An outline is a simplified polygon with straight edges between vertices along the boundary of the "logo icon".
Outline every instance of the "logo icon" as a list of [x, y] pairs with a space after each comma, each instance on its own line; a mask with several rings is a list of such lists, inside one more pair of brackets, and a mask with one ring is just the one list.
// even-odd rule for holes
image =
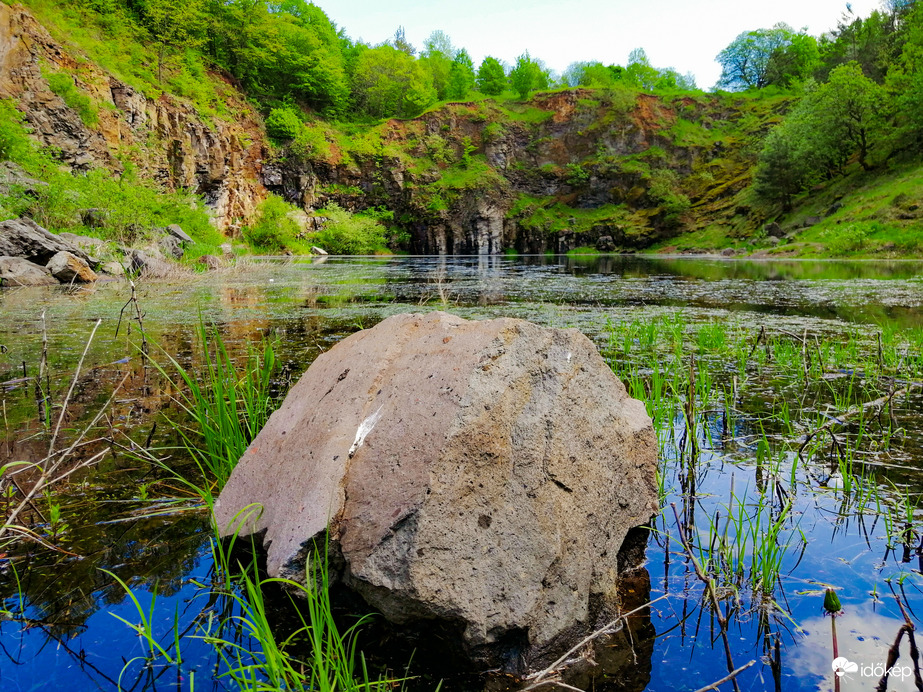
[[842, 677], [844, 674], [849, 673], [857, 672], [859, 667], [856, 663], [850, 661], [844, 657], [837, 657], [832, 662], [832, 669], [838, 677]]

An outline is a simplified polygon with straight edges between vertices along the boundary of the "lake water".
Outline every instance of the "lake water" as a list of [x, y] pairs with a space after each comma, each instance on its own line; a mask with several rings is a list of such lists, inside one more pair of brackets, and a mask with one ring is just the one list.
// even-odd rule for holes
[[[923, 488], [923, 400], [915, 387], [923, 324], [923, 262], [769, 262], [692, 258], [546, 257], [370, 258], [254, 262], [228, 274], [197, 275], [179, 283], [139, 285], [138, 300], [155, 361], [193, 359], [197, 324], [215, 323], [234, 354], [266, 335], [277, 337], [283, 380], [297, 378], [319, 353], [347, 335], [398, 312], [443, 309], [467, 318], [520, 317], [549, 326], [578, 328], [594, 340], [619, 374], [637, 373], [636, 392], [652, 406], [659, 365], [675, 355], [668, 342], [671, 330], [694, 345], [705, 400], [694, 425], [694, 447], [681, 409], [658, 413], [665, 510], [643, 537], [644, 561], [623, 589], [626, 610], [666, 595], [595, 651], [596, 666], [578, 665], [568, 674], [571, 685], [617, 690], [693, 690], [727, 674], [724, 644], [703, 587], [682, 547], [679, 526], [684, 525], [701, 561], [729, 533], [729, 515], [752, 522], [761, 545], [773, 544], [779, 569], [768, 590], [755, 593], [751, 553], [742, 556], [748, 572], [740, 579], [717, 579], [734, 665], [756, 662], [737, 677], [741, 689], [832, 690], [830, 623], [822, 608], [824, 588], [835, 587], [845, 610], [837, 620], [840, 653], [860, 666], [842, 680], [842, 689], [874, 689], [876, 672], [905, 620], [896, 595], [914, 624], [923, 613], [918, 499]], [[114, 282], [87, 287], [0, 290], [0, 376], [4, 408], [0, 463], [44, 458], [50, 439], [40, 428], [32, 378], [38, 370], [45, 322], [51, 400], [62, 402], [93, 327], [101, 319], [70, 399], [61, 437], [106, 405], [115, 385], [127, 378], [102, 421], [122, 443], [51, 497], [40, 497], [23, 515], [33, 539], [0, 554], [0, 598], [17, 617], [0, 619], [0, 684], [4, 690], [117, 688], [132, 689], [191, 689], [231, 689], [214, 676], [215, 652], [193, 636], [213, 607], [207, 586], [213, 575], [207, 523], [193, 496], [123, 451], [131, 442], [159, 447], [176, 445], [176, 437], [160, 416], [178, 416], [173, 388], [144, 363], [128, 286]], [[848, 451], [819, 449], [808, 461], [798, 460], [799, 439], [812, 416], [835, 416], [831, 401], [861, 404], [885, 387], [908, 389], [869, 428], [845, 426], [831, 436]], [[183, 666], [143, 665], [143, 641], [113, 614], [137, 623], [137, 609], [108, 572], [120, 576], [145, 609], [153, 603], [153, 629], [171, 638], [174, 621], [185, 634]], [[391, 634], [374, 625], [363, 640], [373, 659], [402, 667], [412, 646], [381, 647]], [[410, 668], [413, 689], [434, 689], [442, 669], [423, 649]], [[878, 338], [899, 357], [888, 385], [862, 371], [875, 365]], [[501, 688], [508, 680], [451, 673], [447, 689]], [[889, 689], [915, 689], [905, 640]], [[11, 506], [18, 491], [6, 482], [0, 508]], [[835, 344], [860, 344], [860, 354], [835, 353]], [[747, 343], [737, 364], [728, 340]], [[901, 508], [911, 531], [899, 541]], [[172, 464], [190, 463], [173, 449]]]

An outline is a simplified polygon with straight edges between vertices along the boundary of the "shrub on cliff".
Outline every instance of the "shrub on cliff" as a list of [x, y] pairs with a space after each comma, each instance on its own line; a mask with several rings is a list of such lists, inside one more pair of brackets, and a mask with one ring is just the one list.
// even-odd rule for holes
[[283, 108], [273, 108], [266, 119], [265, 123], [267, 134], [273, 139], [282, 142], [289, 141], [296, 138], [301, 132], [304, 127], [303, 122], [294, 111], [284, 106]]
[[294, 240], [299, 231], [297, 223], [288, 216], [293, 207], [278, 196], [270, 195], [259, 206], [255, 223], [251, 226], [245, 228], [243, 232], [244, 238], [256, 249], [274, 252], [280, 251], [286, 248], [290, 241]]
[[386, 229], [377, 219], [369, 215], [353, 214], [335, 204], [331, 204], [317, 213], [328, 219], [327, 226], [313, 236], [313, 241], [331, 254], [347, 254], [354, 255], [373, 254], [386, 248]]

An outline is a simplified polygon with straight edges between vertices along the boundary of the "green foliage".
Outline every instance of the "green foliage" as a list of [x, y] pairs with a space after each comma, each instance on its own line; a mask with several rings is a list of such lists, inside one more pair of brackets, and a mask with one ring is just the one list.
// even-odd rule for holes
[[853, 62], [837, 67], [831, 72], [829, 81], [808, 94], [782, 123], [766, 137], [755, 178], [757, 192], [766, 198], [781, 201], [788, 209], [793, 195], [821, 179], [841, 172], [853, 156], [866, 171], [871, 168], [869, 154], [880, 139], [889, 107], [887, 95], [883, 89], [865, 76], [858, 64]]
[[518, 57], [516, 65], [509, 75], [510, 84], [515, 92], [525, 101], [529, 94], [532, 90], [548, 88], [549, 82], [547, 72], [539, 62], [532, 59], [527, 51]]
[[392, 117], [412, 117], [417, 115], [436, 100], [436, 94], [431, 77], [413, 57], [388, 45], [362, 51], [359, 55], [353, 79], [353, 101], [357, 110], [373, 118]]
[[186, 48], [194, 47], [204, 42], [206, 25], [205, 4], [204, 0], [146, 0], [141, 6], [141, 16], [143, 24], [148, 30], [157, 48], [157, 80], [162, 81], [163, 68], [169, 49]]
[[289, 146], [289, 151], [297, 157], [303, 160], [325, 159], [329, 158], [331, 152], [324, 128], [320, 124], [315, 123], [302, 126]]
[[244, 237], [250, 244], [259, 249], [274, 252], [283, 251], [299, 232], [298, 224], [288, 215], [296, 208], [275, 195], [269, 195], [260, 205], [257, 212], [256, 219], [252, 226], [246, 227], [243, 232]]
[[605, 88], [613, 86], [624, 78], [624, 69], [616, 65], [605, 66], [600, 62], [574, 62], [565, 71], [563, 79], [568, 85], [576, 87]]
[[770, 29], [760, 29], [741, 33], [735, 40], [718, 54], [716, 60], [723, 68], [716, 87], [734, 90], [760, 88], [773, 84], [785, 85], [808, 76], [817, 62], [818, 55], [816, 42], [812, 37], [796, 33], [789, 25], [779, 22]]
[[466, 168], [470, 166], [472, 162], [471, 155], [477, 148], [471, 141], [469, 136], [464, 136], [462, 143], [462, 155], [460, 161], [461, 165]]
[[642, 48], [638, 48], [631, 51], [626, 69], [624, 75], [626, 80], [637, 87], [651, 92], [655, 87], [659, 79], [659, 73], [657, 69], [652, 66], [645, 52]]
[[193, 423], [192, 427], [175, 426], [187, 450], [191, 453], [204, 477], [201, 488], [221, 490], [246, 449], [265, 424], [278, 402], [270, 394], [273, 379], [278, 367], [272, 341], [266, 338], [248, 351], [246, 360], [239, 364], [230, 356], [216, 327], [208, 328], [200, 321], [198, 332], [204, 371], [199, 373], [186, 368], [164, 350], [167, 366], [160, 365], [155, 358], [150, 358], [157, 369], [169, 380], [173, 380], [172, 370], [180, 377], [172, 386], [179, 393], [177, 401]]
[[590, 173], [585, 168], [578, 164], [574, 163], [570, 163], [565, 166], [565, 180], [569, 185], [576, 186], [581, 186], [586, 184], [590, 178]]
[[665, 216], [665, 222], [669, 227], [678, 225], [681, 215], [687, 211], [690, 206], [690, 201], [686, 195], [679, 191], [679, 178], [675, 171], [668, 169], [657, 169], [651, 173], [651, 182], [648, 192], [649, 196], [658, 202]]
[[331, 254], [366, 255], [385, 249], [386, 241], [386, 229], [380, 221], [381, 215], [374, 212], [370, 214], [353, 214], [335, 204], [331, 204], [317, 213], [328, 218], [327, 225], [313, 236], [314, 242]]
[[475, 87], [475, 75], [473, 63], [470, 57], [466, 51], [463, 49], [457, 53], [449, 71], [447, 91], [448, 98], [459, 100], [465, 99], [469, 93]]
[[15, 107], [14, 102], [7, 100], [0, 100], [0, 160], [22, 161], [28, 154], [31, 148], [26, 129], [23, 123], [24, 117]]
[[47, 81], [51, 91], [62, 98], [68, 107], [76, 111], [85, 125], [93, 128], [98, 122], [98, 112], [90, 97], [79, 90], [76, 86], [72, 77], [65, 72], [47, 74]]
[[488, 95], [497, 96], [503, 93], [507, 85], [507, 79], [502, 64], [495, 58], [487, 56], [482, 62], [478, 70], [477, 77], [477, 87], [480, 92]]
[[272, 138], [280, 142], [289, 141], [297, 137], [304, 127], [301, 118], [290, 108], [285, 107], [281, 108], [273, 108], [266, 119], [265, 124], [267, 134]]
[[451, 42], [450, 38], [442, 31], [438, 30], [433, 32], [424, 43], [424, 50], [420, 58], [420, 63], [429, 74], [433, 86], [436, 91], [438, 99], [442, 100], [449, 96], [449, 86], [453, 61], [456, 56], [456, 51]]

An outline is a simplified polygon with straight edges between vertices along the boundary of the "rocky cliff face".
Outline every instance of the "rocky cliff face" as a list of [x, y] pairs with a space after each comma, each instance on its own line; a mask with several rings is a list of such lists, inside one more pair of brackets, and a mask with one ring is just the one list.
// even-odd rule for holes
[[411, 251], [426, 254], [493, 254], [511, 248], [524, 253], [565, 252], [576, 247], [608, 242], [620, 249], [638, 249], [714, 222], [745, 231], [763, 222], [758, 213], [741, 201], [741, 192], [749, 185], [756, 152], [751, 142], [765, 129], [772, 114], [747, 111], [753, 105], [733, 96], [702, 95], [666, 101], [654, 95], [571, 90], [539, 96], [512, 114], [489, 102], [451, 104], [410, 121], [391, 121], [380, 128], [381, 155], [342, 151], [302, 159], [292, 156], [263, 167], [263, 182], [269, 189], [311, 210], [332, 202], [353, 210], [379, 205], [389, 207], [412, 238]]
[[[120, 171], [126, 158], [138, 166], [142, 174], [172, 189], [183, 187], [203, 196], [219, 229], [232, 232], [254, 213], [255, 206], [266, 194], [259, 177], [265, 142], [260, 120], [241, 98], [228, 106], [235, 115], [234, 122], [205, 121], [192, 106], [166, 94], [151, 99], [60, 44], [21, 6], [0, 4], [0, 97], [14, 100], [41, 143], [58, 149], [62, 161], [77, 172], [97, 165]], [[50, 88], [46, 75], [59, 72], [72, 76], [76, 88], [98, 105], [98, 122], [90, 126]]]

